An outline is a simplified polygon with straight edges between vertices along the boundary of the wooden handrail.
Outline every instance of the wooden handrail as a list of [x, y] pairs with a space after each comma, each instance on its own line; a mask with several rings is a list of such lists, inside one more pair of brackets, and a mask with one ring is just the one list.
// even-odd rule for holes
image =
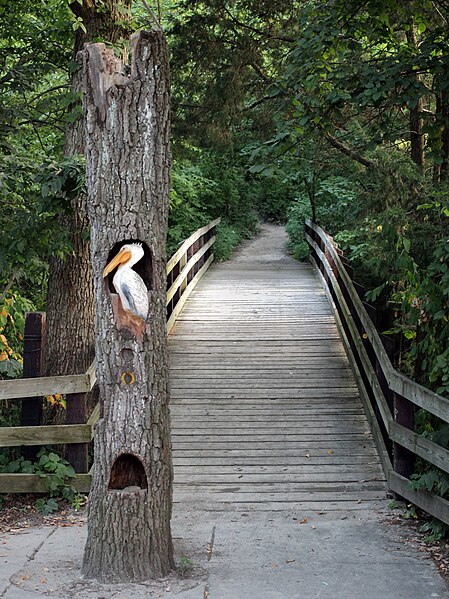
[[[352, 300], [373, 349], [386, 377], [390, 390], [396, 392], [418, 406], [423, 408], [447, 422], [449, 417], [449, 399], [441, 396], [426, 388], [394, 369], [382, 343], [379, 334], [366, 311], [362, 301], [354, 288], [353, 283], [342, 263], [332, 239], [326, 232], [307, 218], [306, 225], [317, 234], [329, 252], [336, 265], [338, 273], [351, 295]], [[316, 249], [316, 243], [308, 236], [309, 245]]]
[[[86, 393], [93, 388], [92, 377], [86, 374], [75, 375], [44, 377], [30, 378], [6, 380], [0, 381], [0, 399], [15, 399], [39, 396], [59, 394]], [[93, 368], [92, 364], [89, 370]]]
[[191, 257], [182, 269], [180, 273], [172, 284], [167, 291], [167, 298], [166, 303], [169, 304], [173, 297], [176, 292], [182, 284], [186, 279], [189, 272], [195, 265], [204, 255], [208, 249], [212, 246], [215, 241], [215, 236], [213, 236], [198, 252]]
[[206, 225], [196, 231], [190, 236], [185, 240], [182, 243], [176, 252], [172, 256], [168, 261], [166, 269], [167, 275], [172, 271], [174, 266], [179, 262], [184, 254], [186, 254], [190, 247], [203, 235], [207, 233], [217, 226], [221, 221], [221, 217], [212, 221]]
[[[421, 458], [449, 473], [449, 450], [416, 433], [402, 422], [403, 415], [397, 406], [421, 407], [449, 423], [449, 400], [427, 389], [396, 370], [393, 366], [380, 337], [341, 259], [342, 252], [327, 233], [318, 225], [307, 219], [305, 225], [306, 239], [311, 249], [311, 262], [316, 268], [335, 314], [338, 327], [350, 361], [380, 455], [390, 489], [446, 523], [449, 524], [449, 502], [441, 497], [423, 490], [416, 490], [411, 487], [408, 472], [411, 464], [404, 460], [404, 451]], [[393, 452], [389, 451], [384, 440], [385, 435], [393, 442]]]
[[214, 231], [222, 219], [218, 218], [196, 231], [184, 241], [167, 263], [167, 334], [169, 334], [184, 304], [198, 282], [207, 270], [213, 259], [212, 247], [216, 239]]

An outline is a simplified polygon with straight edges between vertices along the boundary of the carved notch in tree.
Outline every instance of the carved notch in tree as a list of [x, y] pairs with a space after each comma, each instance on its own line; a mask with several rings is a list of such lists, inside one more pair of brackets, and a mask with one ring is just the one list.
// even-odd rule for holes
[[170, 170], [169, 129], [169, 73], [167, 47], [161, 31], [138, 32], [131, 39], [132, 64], [130, 75], [103, 43], [86, 45], [84, 63], [85, 91], [88, 206], [92, 233], [92, 255], [96, 308], [96, 356], [101, 408], [101, 418], [96, 430], [94, 471], [89, 503], [88, 534], [82, 571], [86, 577], [108, 582], [141, 581], [164, 575], [174, 566], [170, 527], [172, 492], [172, 474], [168, 396], [168, 368], [166, 338], [166, 289], [165, 256]]

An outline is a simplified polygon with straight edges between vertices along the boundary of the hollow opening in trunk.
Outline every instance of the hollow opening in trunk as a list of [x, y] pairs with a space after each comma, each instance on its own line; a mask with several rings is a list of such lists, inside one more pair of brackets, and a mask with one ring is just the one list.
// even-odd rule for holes
[[123, 490], [128, 488], [137, 487], [146, 490], [148, 487], [147, 477], [141, 460], [132, 454], [122, 454], [117, 458], [112, 466], [108, 488], [110, 490]]
[[[132, 268], [142, 279], [148, 291], [154, 289], [153, 259], [151, 251], [149, 247], [146, 243], [136, 239], [130, 239], [117, 242], [110, 250], [106, 264], [109, 264], [118, 254], [121, 249], [124, 245], [135, 244], [141, 245], [144, 252], [144, 255]], [[107, 275], [107, 282], [110, 293], [116, 293], [113, 283], [113, 278], [117, 270], [116, 268]]]

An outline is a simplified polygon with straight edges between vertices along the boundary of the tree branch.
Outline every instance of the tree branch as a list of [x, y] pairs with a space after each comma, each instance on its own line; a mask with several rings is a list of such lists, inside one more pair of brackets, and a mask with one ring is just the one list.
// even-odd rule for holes
[[324, 136], [331, 146], [338, 150], [344, 154], [368, 168], [376, 168], [376, 163], [372, 160], [367, 158], [361, 154], [356, 150], [350, 147], [336, 139], [330, 132], [324, 131]]

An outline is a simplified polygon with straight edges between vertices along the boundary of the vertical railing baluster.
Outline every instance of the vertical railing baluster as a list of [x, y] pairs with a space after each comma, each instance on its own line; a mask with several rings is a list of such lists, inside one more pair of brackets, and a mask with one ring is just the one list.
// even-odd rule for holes
[[[42, 312], [33, 312], [26, 315], [24, 334], [23, 369], [23, 378], [33, 378], [43, 376], [43, 346], [45, 334], [46, 314]], [[21, 408], [21, 426], [37, 426], [41, 424], [42, 414], [42, 397], [37, 396], [30, 398], [23, 398]], [[21, 453], [28, 459], [35, 459], [40, 447], [32, 446], [24, 446]]]

